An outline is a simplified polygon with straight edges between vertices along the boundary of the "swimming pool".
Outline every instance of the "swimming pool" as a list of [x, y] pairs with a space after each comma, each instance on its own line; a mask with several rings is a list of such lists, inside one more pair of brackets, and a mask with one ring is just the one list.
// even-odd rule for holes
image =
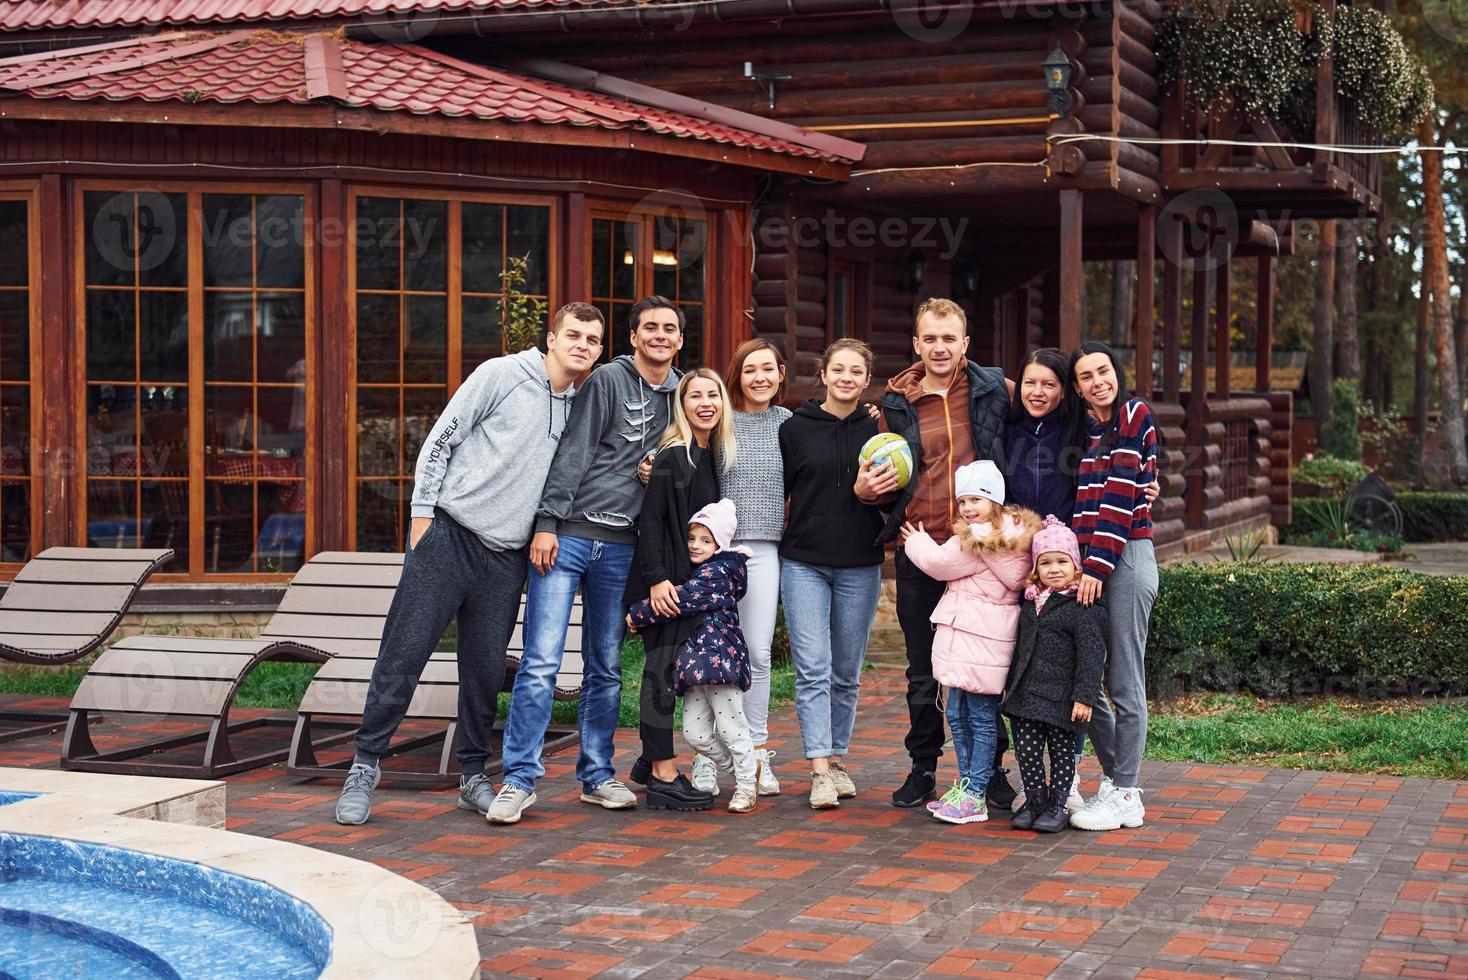
[[34, 793], [0, 790], [0, 806], [16, 803], [36, 798], [42, 794]]
[[208, 976], [239, 978], [315, 978], [331, 959], [332, 930], [310, 906], [265, 883], [190, 862], [104, 845], [14, 833], [0, 833], [0, 971], [16, 977], [105, 976], [122, 980]]

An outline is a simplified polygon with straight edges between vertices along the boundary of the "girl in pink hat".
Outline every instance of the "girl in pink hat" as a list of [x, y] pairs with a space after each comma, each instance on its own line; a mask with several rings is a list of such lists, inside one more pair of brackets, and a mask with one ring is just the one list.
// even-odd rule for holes
[[[1043, 528], [1033, 538], [1034, 569], [1021, 606], [1017, 641], [1005, 684], [1003, 712], [1011, 718], [1017, 759], [1026, 798], [1025, 806], [1012, 814], [1013, 828], [1056, 833], [1070, 823], [1065, 800], [1074, 780], [1074, 734], [1084, 728], [1099, 697], [1106, 658], [1106, 619], [1103, 605], [1081, 605], [1076, 598], [1082, 575], [1078, 537], [1054, 515], [1048, 515]], [[1050, 768], [1047, 786], [1044, 754], [1048, 748]]]

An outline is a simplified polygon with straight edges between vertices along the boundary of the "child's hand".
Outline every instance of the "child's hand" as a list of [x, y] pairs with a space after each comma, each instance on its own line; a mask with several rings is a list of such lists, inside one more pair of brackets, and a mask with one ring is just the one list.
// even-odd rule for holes
[[1079, 702], [1073, 702], [1072, 719], [1073, 722], [1080, 722], [1087, 723], [1091, 720], [1092, 714], [1092, 706]]
[[636, 634], [638, 631], [633, 619], [629, 613], [625, 618], [625, 622], [626, 628], [629, 633]]
[[924, 533], [924, 527], [921, 521], [915, 526], [910, 522], [904, 522], [900, 530], [900, 537], [901, 543], [905, 545], [908, 539], [913, 535], [917, 533]]

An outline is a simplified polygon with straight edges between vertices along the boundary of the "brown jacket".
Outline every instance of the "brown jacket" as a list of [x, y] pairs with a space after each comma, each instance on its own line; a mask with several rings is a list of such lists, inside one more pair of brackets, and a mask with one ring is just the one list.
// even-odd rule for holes
[[[922, 382], [925, 372], [922, 363], [916, 363], [890, 379], [887, 390], [905, 397], [917, 413], [921, 440], [921, 462], [915, 489], [906, 511], [906, 519], [915, 525], [921, 522], [930, 536], [940, 545], [951, 536], [951, 528], [958, 516], [953, 491], [953, 475], [958, 468], [976, 460], [969, 418], [969, 383], [966, 371], [955, 371], [953, 383], [943, 395], [925, 391]], [[885, 417], [881, 429], [886, 430]]]

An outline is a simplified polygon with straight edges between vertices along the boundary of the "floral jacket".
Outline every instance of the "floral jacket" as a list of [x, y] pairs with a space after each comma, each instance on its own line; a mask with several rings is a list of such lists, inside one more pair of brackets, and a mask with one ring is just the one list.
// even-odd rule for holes
[[[747, 692], [751, 683], [750, 662], [745, 638], [738, 624], [737, 604], [747, 591], [747, 555], [741, 550], [719, 551], [705, 562], [695, 567], [690, 578], [676, 589], [681, 618], [698, 617], [701, 621], [697, 631], [678, 649], [674, 677], [674, 689], [681, 696], [689, 687], [735, 685]], [[652, 610], [650, 600], [645, 599], [629, 608], [629, 615], [637, 628], [671, 621]]]

